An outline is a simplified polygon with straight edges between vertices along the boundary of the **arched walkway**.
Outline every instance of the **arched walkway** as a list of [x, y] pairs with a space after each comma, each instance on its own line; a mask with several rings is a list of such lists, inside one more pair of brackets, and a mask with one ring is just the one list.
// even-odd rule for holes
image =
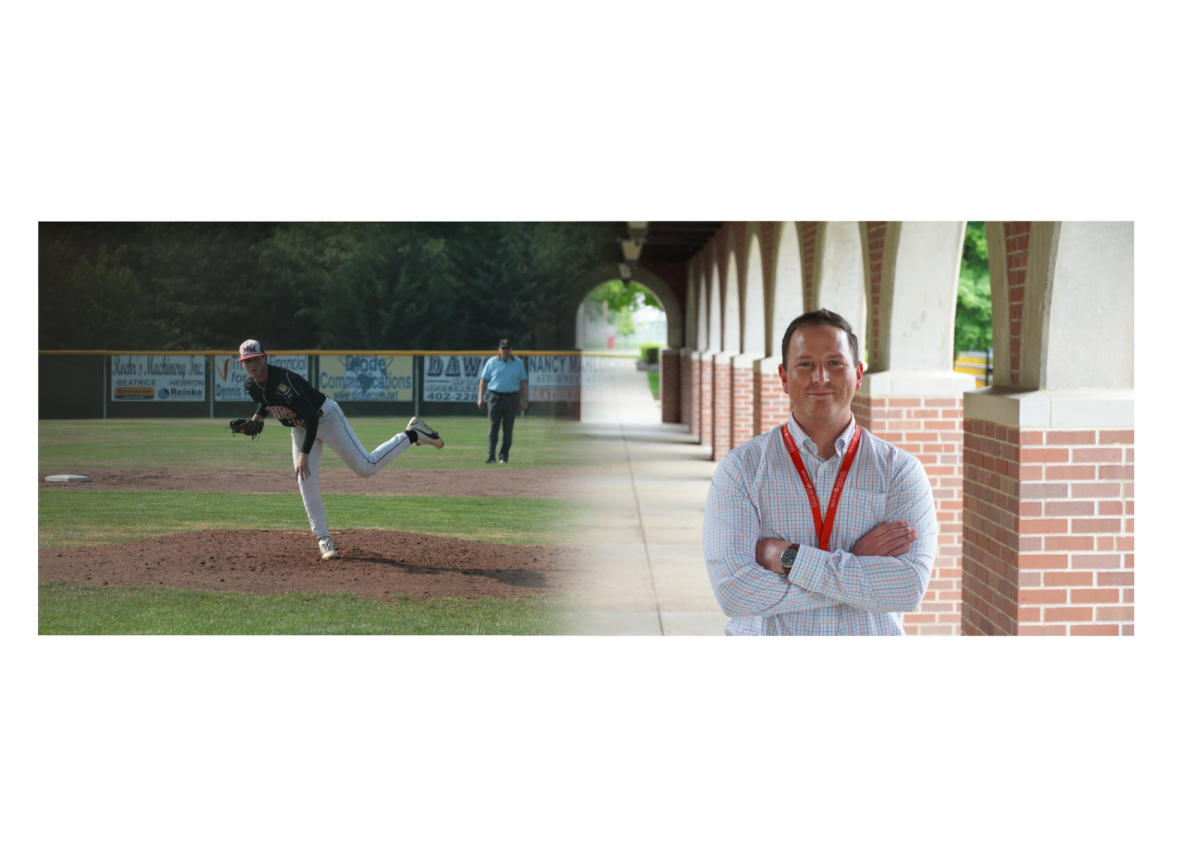
[[832, 221], [819, 224], [817, 234], [815, 299], [816, 307], [824, 307], [837, 312], [849, 320], [855, 331], [866, 331], [867, 292], [863, 266], [863, 254], [858, 223], [849, 221]]
[[745, 311], [742, 322], [742, 343], [741, 354], [763, 356], [766, 352], [766, 328], [767, 322], [765, 309], [764, 284], [761, 244], [758, 235], [752, 235], [749, 242], [745, 295]]
[[803, 312], [803, 294], [801, 250], [797, 224], [789, 221], [779, 224], [776, 233], [778, 237], [778, 247], [776, 257], [776, 268], [771, 297], [771, 323], [767, 355], [781, 356], [781, 341], [783, 334], [791, 320]]
[[[673, 289], [657, 275], [647, 270], [635, 269], [632, 281], [642, 285], [655, 296], [667, 317], [667, 347], [677, 349], [683, 346], [685, 335], [683, 312]], [[578, 349], [583, 350], [586, 345], [579, 340], [580, 330], [578, 322], [579, 308], [588, 295], [595, 287], [612, 280], [622, 279], [618, 265], [614, 263], [595, 269], [574, 286], [576, 318], [572, 320], [576, 329], [574, 340]]]

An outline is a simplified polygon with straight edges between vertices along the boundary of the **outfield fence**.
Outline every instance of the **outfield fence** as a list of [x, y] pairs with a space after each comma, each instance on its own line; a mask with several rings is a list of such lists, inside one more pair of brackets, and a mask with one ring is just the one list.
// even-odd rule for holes
[[[243, 386], [246, 374], [233, 354], [213, 351], [162, 352], [138, 351], [40, 351], [39, 356], [39, 419], [172, 418], [228, 418], [250, 415], [254, 406]], [[269, 353], [269, 363], [285, 366], [337, 401], [349, 416], [392, 416], [476, 414], [480, 370], [494, 351], [378, 351], [374, 352], [296, 351]], [[518, 351], [529, 373], [529, 414], [579, 419], [586, 379], [604, 371], [604, 355], [591, 355], [576, 351]]]

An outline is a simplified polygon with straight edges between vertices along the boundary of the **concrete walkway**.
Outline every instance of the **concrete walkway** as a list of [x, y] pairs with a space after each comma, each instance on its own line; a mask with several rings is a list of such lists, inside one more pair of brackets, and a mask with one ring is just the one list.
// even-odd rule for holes
[[683, 426], [662, 424], [660, 409], [650, 393], [646, 373], [638, 371], [634, 360], [597, 358], [584, 363], [582, 427], [592, 457], [584, 469], [592, 507], [581, 537], [588, 553], [586, 578], [579, 593], [578, 609], [570, 612], [570, 633], [588, 635], [721, 635], [726, 621], [712, 593], [705, 568], [702, 547], [703, 508], [715, 464], [705, 459], [709, 449], [700, 447]]

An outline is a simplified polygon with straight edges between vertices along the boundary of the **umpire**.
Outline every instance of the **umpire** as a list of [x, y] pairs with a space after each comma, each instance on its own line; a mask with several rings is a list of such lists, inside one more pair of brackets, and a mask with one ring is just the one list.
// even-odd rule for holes
[[508, 463], [515, 417], [517, 412], [519, 395], [519, 409], [523, 411], [527, 409], [528, 376], [522, 360], [514, 356], [509, 339], [502, 339], [499, 344], [498, 355], [490, 358], [481, 370], [477, 406], [484, 409], [484, 395], [487, 390], [487, 404], [489, 423], [487, 464], [497, 463], [496, 445], [500, 427], [503, 421], [504, 434], [498, 460], [502, 464]]

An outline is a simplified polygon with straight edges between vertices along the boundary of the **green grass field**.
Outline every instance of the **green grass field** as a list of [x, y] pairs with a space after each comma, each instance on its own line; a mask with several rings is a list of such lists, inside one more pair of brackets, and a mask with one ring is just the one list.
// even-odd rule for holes
[[[144, 588], [112, 589], [53, 582], [39, 585], [39, 632], [47, 634], [544, 634], [557, 632], [554, 601], [543, 595], [507, 600], [436, 599], [423, 601], [399, 596], [385, 603], [347, 595], [260, 596]], [[95, 545], [146, 538], [189, 530], [228, 529], [309, 529], [299, 495], [162, 491], [92, 491], [46, 490], [38, 494], [39, 548]], [[230, 435], [224, 420], [39, 421], [39, 467], [74, 472], [110, 468], [230, 469], [290, 469], [290, 433], [273, 421], [258, 442]], [[495, 543], [539, 545], [567, 543], [582, 512], [581, 504], [547, 499], [452, 497], [427, 498], [386, 494], [324, 494], [329, 519], [349, 529], [394, 529], [399, 519], [408, 531]], [[577, 461], [582, 441], [571, 423], [528, 417], [517, 421], [511, 468], [567, 467]], [[404, 456], [403, 467], [482, 468], [486, 450], [486, 420], [469, 416], [428, 420], [447, 442], [444, 450], [421, 450]], [[395, 433], [398, 421], [375, 417], [350, 419], [361, 441], [369, 450]], [[346, 467], [335, 455], [328, 455], [321, 469]]]
[[39, 586], [39, 634], [201, 635], [224, 634], [346, 635], [381, 634], [527, 635], [559, 633], [562, 624], [551, 600], [539, 597], [500, 601], [492, 599], [450, 599], [416, 600], [397, 595], [391, 602], [377, 602], [349, 595], [296, 594], [269, 596], [136, 587], [124, 588], [88, 587], [62, 582], [50, 582]]
[[[291, 455], [291, 432], [271, 418], [258, 441], [230, 433], [227, 420], [123, 420], [39, 420], [39, 467], [62, 468], [64, 472], [92, 467], [207, 469], [287, 469]], [[515, 422], [511, 467], [526, 468], [570, 467], [578, 460], [583, 442], [571, 423], [546, 417], [522, 417]], [[427, 421], [447, 442], [442, 450], [424, 449], [403, 457], [405, 469], [448, 468], [472, 468], [481, 465], [486, 455], [487, 419], [482, 416], [430, 417]], [[372, 417], [349, 418], [352, 427], [365, 448], [371, 450], [404, 428], [407, 419]], [[345, 469], [346, 465], [335, 455], [327, 455], [321, 469]]]
[[[308, 523], [299, 494], [246, 494], [163, 491], [93, 491], [74, 493], [68, 489], [39, 492], [39, 548], [71, 547], [122, 542], [186, 531], [222, 529], [257, 529], [308, 530]], [[329, 520], [341, 522], [345, 529], [397, 529], [396, 522], [403, 520], [405, 531], [503, 544], [570, 544], [571, 525], [578, 515], [578, 504], [559, 500], [520, 498], [437, 497], [433, 503], [419, 495], [339, 494], [322, 492]]]

